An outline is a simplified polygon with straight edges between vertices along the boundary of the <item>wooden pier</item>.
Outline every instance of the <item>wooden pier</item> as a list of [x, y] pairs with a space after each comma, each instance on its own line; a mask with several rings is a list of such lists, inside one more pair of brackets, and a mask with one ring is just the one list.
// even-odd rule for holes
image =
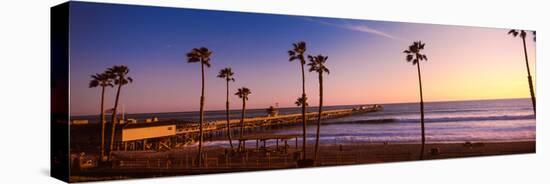
[[[118, 150], [130, 151], [159, 150], [161, 149], [166, 150], [173, 148], [181, 147], [187, 144], [194, 144], [198, 140], [199, 132], [199, 127], [198, 123], [186, 123], [184, 124], [171, 120], [149, 123], [128, 124], [122, 128], [122, 138], [117, 141], [117, 145]], [[302, 116], [299, 112], [295, 114], [288, 114], [272, 116], [267, 116], [248, 118], [244, 118], [244, 132], [260, 129], [287, 126], [301, 125], [301, 120]], [[355, 108], [347, 109], [322, 111], [321, 119], [333, 119], [352, 115], [379, 111], [383, 108], [379, 105], [370, 105], [366, 106], [359, 106]], [[212, 137], [217, 137], [220, 139], [225, 139], [227, 131], [227, 120], [217, 120], [203, 123], [203, 134], [206, 140], [213, 140]], [[229, 124], [232, 129], [233, 135], [237, 135], [241, 123], [240, 119], [230, 119]], [[305, 114], [308, 121], [318, 120], [319, 112], [310, 112]], [[239, 141], [244, 141], [242, 140], [235, 139]]]
[[[246, 130], [248, 128], [263, 127], [296, 124], [301, 122], [302, 116], [300, 112], [295, 114], [288, 114], [284, 115], [270, 116], [247, 118], [244, 119], [244, 124]], [[383, 108], [379, 105], [369, 105], [367, 106], [361, 106], [357, 108], [350, 109], [334, 110], [323, 111], [321, 115], [323, 119], [332, 119], [351, 115], [380, 111]], [[203, 126], [203, 132], [206, 133], [210, 131], [227, 130], [227, 120], [218, 120], [214, 121], [206, 122]], [[177, 130], [176, 134], [190, 134], [199, 132], [198, 125], [199, 124], [195, 124], [188, 127], [182, 128]], [[308, 121], [317, 120], [319, 112], [310, 112], [305, 114]], [[231, 127], [240, 127], [240, 119], [231, 119], [229, 123]]]

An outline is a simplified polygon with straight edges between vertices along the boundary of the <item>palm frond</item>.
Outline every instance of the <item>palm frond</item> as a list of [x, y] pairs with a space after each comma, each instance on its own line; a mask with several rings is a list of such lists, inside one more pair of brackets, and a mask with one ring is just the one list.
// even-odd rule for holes
[[328, 58], [328, 56], [324, 56], [320, 54], [316, 56], [313, 56], [309, 55], [308, 58], [310, 62], [309, 61], [308, 66], [310, 66], [309, 71], [310, 72], [317, 71], [315, 72], [322, 73], [328, 71], [328, 70], [325, 65], [326, 62]]
[[100, 74], [95, 73], [97, 74], [93, 75], [91, 75], [91, 78], [95, 80], [99, 80], [100, 78]]
[[406, 58], [407, 62], [411, 62], [413, 59], [413, 55], [409, 55], [411, 54], [407, 55]]
[[236, 95], [240, 98], [246, 100], [248, 100], [248, 95], [252, 94], [251, 93], [250, 89], [249, 89], [245, 87], [240, 87], [242, 88], [239, 88], [235, 94]]
[[300, 97], [295, 101], [295, 105], [297, 106], [301, 106], [305, 104], [305, 106], [309, 106], [309, 104], [307, 102], [307, 97]]
[[292, 61], [297, 59], [299, 58], [295, 56], [291, 56], [290, 58], [289, 56], [289, 61], [292, 62]]
[[413, 66], [414, 65], [418, 64], [418, 62], [423, 60], [427, 60], [427, 56], [422, 54], [421, 53], [421, 49], [422, 51], [425, 47], [425, 43], [421, 43], [423, 42], [419, 40], [420, 41], [416, 41], [407, 48], [409, 49], [402, 52], [406, 54], [406, 58], [405, 58], [407, 62], [412, 62]]
[[289, 57], [290, 56], [295, 56], [296, 54], [294, 51], [290, 50], [288, 52]]
[[199, 48], [194, 48], [189, 52], [186, 54], [188, 62], [191, 63], [201, 62], [201, 64], [203, 64], [208, 67], [212, 66], [211, 65], [210, 62], [210, 58], [212, 54], [212, 51], [205, 47], [201, 47]]
[[130, 83], [128, 82], [133, 82], [133, 80], [132, 78], [127, 76], [130, 70], [127, 66], [123, 65], [116, 65], [106, 70], [105, 77], [113, 80], [116, 85], [124, 85]]
[[200, 57], [199, 57], [198, 53], [197, 53], [193, 51], [190, 52], [186, 54], [186, 55], [189, 63], [193, 63], [198, 62], [200, 61]]
[[292, 61], [297, 59], [301, 61], [301, 64], [305, 64], [304, 54], [306, 50], [306, 46], [305, 42], [301, 41], [303, 42], [293, 43], [292, 46], [293, 47], [292, 49], [288, 51], [289, 57], [289, 61]]
[[217, 76], [219, 78], [223, 78], [227, 80], [228, 81], [233, 81], [235, 80], [232, 76], [235, 74], [231, 71], [233, 70], [229, 67], [227, 67], [225, 68], [220, 70]]
[[314, 59], [314, 57], [310, 55], [307, 56], [307, 57], [309, 61], [313, 61]]
[[89, 84], [89, 88], [93, 88], [99, 86], [99, 81], [97, 80], [91, 80]]
[[519, 34], [517, 30], [513, 29], [512, 29], [507, 33], [513, 35], [515, 37]]
[[222, 70], [218, 73], [217, 77], [220, 78], [226, 78], [226, 74], [222, 72], [224, 71]]

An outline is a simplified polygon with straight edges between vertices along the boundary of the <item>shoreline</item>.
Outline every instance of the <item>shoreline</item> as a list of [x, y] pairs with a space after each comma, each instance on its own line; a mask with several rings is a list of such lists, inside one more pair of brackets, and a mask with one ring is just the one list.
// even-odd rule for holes
[[[354, 145], [358, 144], [367, 145], [378, 145], [382, 144], [399, 145], [420, 145], [420, 141], [360, 141], [351, 141], [347, 140], [343, 141], [329, 140], [320, 140], [320, 145], [326, 146], [343, 145]], [[461, 144], [466, 142], [477, 143], [504, 143], [527, 142], [536, 142], [535, 139], [508, 140], [502, 140], [495, 139], [491, 140], [465, 140], [461, 141], [457, 140], [447, 141], [435, 141], [431, 142], [426, 140], [426, 145], [443, 144]], [[226, 140], [220, 139], [215, 139], [208, 141], [203, 142], [203, 147], [210, 147], [229, 148], [229, 144], [227, 138]], [[313, 144], [308, 142], [315, 142], [315, 137], [307, 137], [308, 146]], [[188, 144], [186, 148], [190, 148], [198, 146], [198, 142], [193, 144]], [[301, 141], [301, 136], [298, 140]], [[248, 145], [253, 143], [247, 143]]]

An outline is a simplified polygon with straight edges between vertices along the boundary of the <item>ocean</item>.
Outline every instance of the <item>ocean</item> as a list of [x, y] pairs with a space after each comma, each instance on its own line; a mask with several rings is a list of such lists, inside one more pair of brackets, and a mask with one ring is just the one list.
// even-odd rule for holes
[[[425, 126], [427, 143], [445, 143], [470, 141], [475, 142], [481, 141], [488, 142], [534, 141], [536, 137], [536, 124], [530, 99], [507, 99], [501, 100], [454, 101], [450, 102], [425, 102]], [[380, 143], [384, 142], [399, 143], [419, 143], [421, 135], [419, 103], [402, 103], [400, 104], [381, 104], [384, 109], [378, 112], [354, 115], [336, 119], [323, 120], [321, 128], [321, 143], [326, 144], [341, 144], [361, 142], [370, 143]], [[146, 118], [156, 116], [160, 119], [175, 119], [187, 121], [198, 121], [198, 112], [181, 112], [173, 113], [128, 114], [127, 118], [134, 118], [142, 122]], [[285, 128], [262, 130], [262, 133], [277, 134], [302, 134], [302, 126], [291, 126]], [[205, 121], [225, 119], [225, 111], [209, 111], [205, 112]], [[309, 143], [314, 143], [316, 127], [316, 121], [309, 121], [307, 129], [307, 136]], [[247, 117], [266, 116], [266, 109], [247, 110]], [[299, 113], [300, 108], [280, 108], [280, 114]], [[98, 123], [98, 116], [77, 116], [72, 119], [87, 119], [93, 123]], [[324, 107], [325, 110], [342, 109], [357, 107], [357, 105], [349, 106], [332, 106]], [[231, 110], [231, 118], [240, 118], [240, 110]], [[223, 141], [214, 141], [206, 144], [223, 144]], [[314, 113], [317, 108], [311, 107], [307, 110]]]
[[[489, 100], [442, 102], [433, 102], [425, 103], [425, 127], [427, 143], [440, 143], [472, 141], [495, 142], [526, 141], [534, 141], [536, 137], [536, 123], [530, 99], [510, 99], [508, 100]], [[407, 103], [405, 104], [383, 104], [384, 110], [378, 112], [329, 120], [325, 122], [321, 130], [322, 140], [335, 143], [346, 142], [390, 142], [413, 143], [420, 142], [421, 133], [419, 103]], [[310, 128], [308, 132], [314, 132], [315, 128]]]

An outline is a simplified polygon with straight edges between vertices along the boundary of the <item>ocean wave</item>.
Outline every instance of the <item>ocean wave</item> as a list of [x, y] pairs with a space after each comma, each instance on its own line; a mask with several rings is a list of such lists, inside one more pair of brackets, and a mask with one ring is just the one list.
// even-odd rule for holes
[[323, 124], [379, 124], [396, 122], [399, 120], [395, 119], [387, 118], [389, 119], [381, 119], [363, 120], [343, 121], [331, 121], [323, 122]]
[[[486, 116], [464, 117], [453, 117], [431, 118], [426, 118], [425, 121], [427, 123], [450, 122], [456, 122], [479, 121], [503, 120], [520, 120], [535, 119], [534, 115], [503, 115], [501, 116]], [[372, 124], [395, 123], [417, 123], [421, 120], [419, 118], [411, 119], [387, 118], [383, 119], [374, 119], [364, 120], [342, 121], [334, 121], [323, 123], [326, 124]]]
[[[453, 122], [474, 121], [480, 121], [501, 120], [519, 120], [534, 119], [534, 115], [502, 115], [500, 116], [484, 116], [464, 117], [453, 117], [433, 118], [427, 118], [426, 117], [425, 122]], [[408, 123], [407, 122], [415, 123], [420, 121], [420, 119], [399, 119], [398, 122]]]
[[[472, 108], [470, 109], [426, 109], [425, 112], [427, 114], [450, 114], [471, 113], [482, 113], [501, 112], [505, 112], [510, 111], [508, 112], [527, 111], [532, 111], [532, 108], [514, 108], [492, 109], [480, 109]], [[378, 114], [385, 115], [398, 115], [413, 114], [417, 114], [421, 112], [417, 109], [413, 110], [409, 110], [393, 111], [383, 111], [377, 112]]]

